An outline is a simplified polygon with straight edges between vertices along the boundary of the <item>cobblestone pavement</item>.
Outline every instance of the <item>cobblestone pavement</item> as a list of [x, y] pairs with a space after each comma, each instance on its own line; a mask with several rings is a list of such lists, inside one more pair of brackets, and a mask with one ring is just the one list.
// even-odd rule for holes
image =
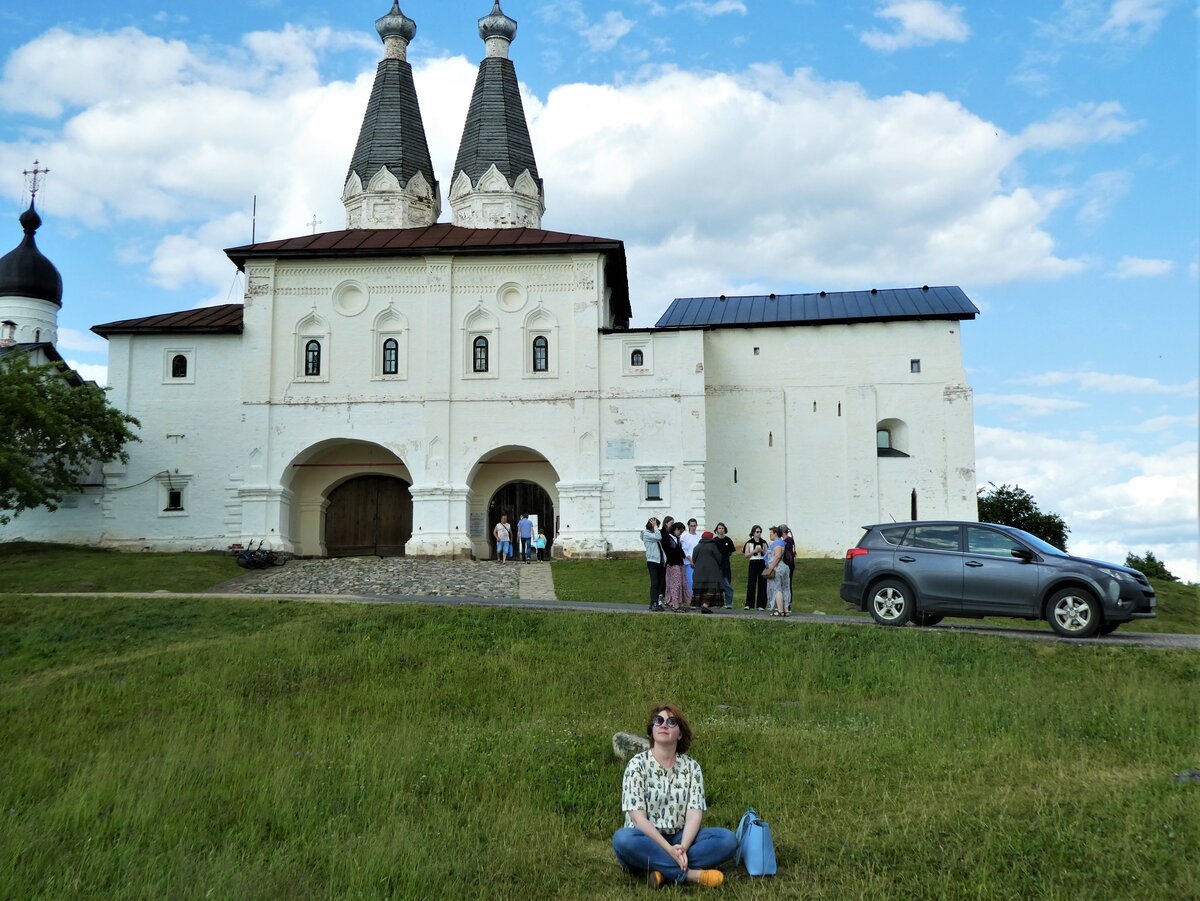
[[419, 560], [398, 557], [386, 558], [364, 557], [302, 560], [291, 560], [285, 566], [250, 572], [241, 578], [218, 587], [223, 592], [286, 594], [422, 595], [427, 596], [495, 598], [519, 598], [520, 570], [534, 568], [513, 563], [499, 564], [493, 561]]

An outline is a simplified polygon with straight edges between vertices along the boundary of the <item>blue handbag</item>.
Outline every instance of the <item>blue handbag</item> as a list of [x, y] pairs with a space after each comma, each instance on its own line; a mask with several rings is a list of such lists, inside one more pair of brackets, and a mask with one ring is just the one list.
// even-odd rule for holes
[[776, 860], [772, 836], [769, 825], [758, 817], [757, 813], [753, 808], [749, 808], [740, 821], [736, 832], [737, 848], [734, 865], [744, 863], [749, 876], [768, 876], [776, 874]]

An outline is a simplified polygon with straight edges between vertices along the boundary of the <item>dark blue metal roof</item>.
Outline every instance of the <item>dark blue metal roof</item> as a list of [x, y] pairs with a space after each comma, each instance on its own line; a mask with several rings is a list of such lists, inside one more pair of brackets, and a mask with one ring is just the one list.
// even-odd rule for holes
[[676, 298], [658, 321], [655, 327], [676, 329], [746, 327], [773, 325], [806, 325], [925, 319], [971, 320], [980, 312], [961, 289], [955, 286], [927, 287], [763, 296]]

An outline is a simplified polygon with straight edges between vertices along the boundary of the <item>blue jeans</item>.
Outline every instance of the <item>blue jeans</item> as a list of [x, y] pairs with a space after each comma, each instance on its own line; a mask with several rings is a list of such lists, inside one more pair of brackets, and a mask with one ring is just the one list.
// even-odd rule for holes
[[690, 590], [694, 591], [693, 586], [693, 576], [694, 570], [692, 562], [685, 562], [685, 573], [688, 586]]
[[519, 538], [520, 542], [521, 559], [525, 561], [529, 561], [531, 554], [531, 546], [532, 538], [523, 536]]
[[[620, 863], [627, 870], [639, 875], [653, 870], [660, 872], [669, 882], [684, 883], [687, 875], [679, 868], [675, 859], [662, 850], [657, 843], [636, 828], [625, 827], [617, 830], [612, 841], [614, 851]], [[688, 869], [708, 869], [715, 868], [733, 858], [737, 845], [736, 838], [731, 831], [721, 828], [702, 828], [688, 851]], [[682, 835], [682, 831], [672, 834], [663, 834], [669, 843], [675, 845], [680, 843]]]
[[731, 579], [730, 577], [723, 577], [724, 600], [726, 607], [731, 608], [734, 606], [734, 591]]

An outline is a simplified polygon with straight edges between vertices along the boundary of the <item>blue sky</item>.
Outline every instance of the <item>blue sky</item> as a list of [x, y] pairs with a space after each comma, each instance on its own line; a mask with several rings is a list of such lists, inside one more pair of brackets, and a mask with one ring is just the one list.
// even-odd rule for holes
[[[507, 0], [504, 10], [521, 24], [512, 49], [547, 197], [546, 227], [625, 240], [636, 324], [651, 324], [675, 296], [958, 284], [983, 311], [963, 332], [965, 362], [975, 394], [979, 483], [1018, 483], [1069, 523], [1071, 551], [1111, 559], [1152, 548], [1177, 575], [1197, 580], [1198, 405], [1197, 9], [1192, 0], [1057, 0], [990, 2], [767, 0]], [[28, 199], [22, 174], [37, 159], [51, 170], [38, 201], [45, 220], [38, 242], [65, 277], [60, 349], [86, 373], [104, 380], [106, 347], [87, 329], [100, 322], [241, 299], [241, 283], [220, 249], [249, 241], [251, 198], [258, 196], [257, 237], [269, 239], [343, 227], [340, 191], [381, 47], [372, 25], [391, 2], [214, 2], [185, 6], [116, 0], [106, 4], [6, 5], [0, 12], [0, 191], [0, 253], [21, 238], [16, 218]], [[401, 7], [419, 26], [409, 53], [444, 199], [481, 48], [475, 25], [491, 1], [407, 0]]]

